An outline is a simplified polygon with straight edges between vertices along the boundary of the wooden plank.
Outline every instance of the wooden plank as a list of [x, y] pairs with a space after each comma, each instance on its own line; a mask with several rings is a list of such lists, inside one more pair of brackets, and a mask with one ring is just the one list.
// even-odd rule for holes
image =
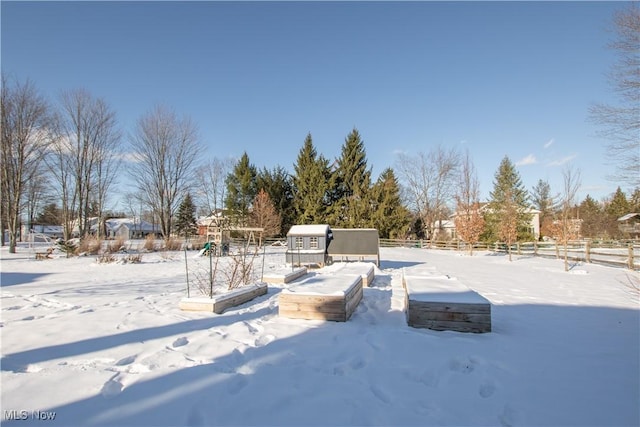
[[490, 324], [492, 318], [487, 314], [473, 314], [457, 312], [458, 313], [450, 312], [427, 312], [412, 310], [410, 313], [410, 317], [414, 322], [431, 321], [452, 321], [459, 322], [482, 323]]
[[336, 302], [343, 302], [345, 298], [344, 295], [314, 295], [297, 293], [293, 294], [291, 293], [281, 292], [279, 296], [279, 301], [293, 302], [313, 304], [322, 304]]
[[483, 323], [458, 322], [446, 321], [425, 321], [421, 323], [414, 323], [410, 321], [409, 325], [416, 328], [424, 328], [442, 331], [449, 330], [459, 332], [472, 332], [476, 333], [491, 332], [491, 325]]
[[315, 311], [294, 311], [284, 310], [280, 309], [279, 315], [283, 317], [295, 319], [312, 320], [323, 320], [343, 322], [346, 321], [346, 317], [345, 313], [327, 313]]
[[453, 303], [430, 302], [422, 301], [414, 301], [408, 296], [408, 307], [412, 309], [424, 311], [460, 312], [468, 313], [487, 314], [491, 314], [491, 308], [490, 304], [475, 304]]
[[320, 305], [316, 304], [292, 303], [280, 301], [279, 306], [280, 309], [286, 311], [309, 312], [315, 312], [345, 314], [345, 306], [344, 302], [337, 304], [326, 304]]
[[346, 320], [348, 320], [355, 311], [357, 307], [362, 299], [363, 295], [363, 291], [361, 286], [360, 286], [357, 293], [353, 295], [351, 299], [347, 301], [345, 309], [346, 316]]
[[223, 313], [226, 309], [242, 304], [255, 298], [258, 296], [266, 294], [268, 289], [266, 285], [259, 285], [254, 288], [242, 293], [229, 298], [224, 298], [221, 300], [217, 300], [214, 306], [213, 311], [218, 314]]
[[263, 276], [263, 281], [267, 283], [280, 284], [286, 284], [296, 280], [306, 275], [307, 273], [307, 267], [301, 267], [292, 272], [285, 274], [267, 274]]
[[186, 311], [200, 311], [213, 312], [219, 314], [231, 307], [242, 304], [259, 296], [267, 293], [268, 289], [267, 284], [259, 284], [261, 285], [247, 286], [245, 290], [241, 288], [231, 292], [227, 295], [218, 295], [213, 298], [199, 297], [201, 298], [183, 298], [179, 303], [179, 309]]

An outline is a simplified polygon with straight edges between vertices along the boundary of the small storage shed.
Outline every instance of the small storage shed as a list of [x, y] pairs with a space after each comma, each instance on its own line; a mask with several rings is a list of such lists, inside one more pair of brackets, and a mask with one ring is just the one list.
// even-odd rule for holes
[[316, 265], [323, 266], [327, 263], [329, 245], [333, 237], [330, 227], [326, 224], [317, 224], [313, 225], [293, 225], [287, 234], [287, 241], [286, 262], [295, 265]]
[[380, 263], [379, 248], [379, 237], [377, 229], [332, 229], [334, 241], [328, 251], [332, 261], [347, 260], [354, 260], [363, 261], [366, 259], [375, 259], [376, 264], [379, 268]]

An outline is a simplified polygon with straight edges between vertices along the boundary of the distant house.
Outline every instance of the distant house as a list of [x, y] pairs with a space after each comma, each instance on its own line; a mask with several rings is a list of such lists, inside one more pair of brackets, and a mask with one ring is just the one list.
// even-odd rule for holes
[[39, 224], [31, 226], [31, 233], [41, 234], [51, 239], [55, 239], [62, 238], [64, 231], [62, 226], [58, 225], [42, 225]]
[[[446, 237], [453, 239], [457, 238], [457, 235], [455, 223], [455, 219], [458, 214], [457, 212], [451, 215], [450, 215], [448, 220], [439, 220], [434, 223], [434, 232], [436, 235], [440, 234]], [[540, 238], [540, 211], [533, 208], [526, 208], [525, 213], [530, 215], [530, 220], [528, 226], [528, 231], [533, 235], [536, 240]], [[481, 203], [479, 210], [483, 214], [490, 209], [488, 203]]]
[[328, 224], [318, 224], [316, 225], [293, 225], [287, 234], [287, 241], [286, 262], [295, 265], [313, 264], [323, 266], [328, 262], [328, 247], [333, 238], [333, 234]]
[[[145, 238], [149, 235], [160, 234], [160, 229], [158, 225], [150, 223], [139, 218], [115, 218], [107, 219], [104, 225], [106, 230], [98, 230], [101, 225], [98, 217], [93, 217], [88, 219], [89, 233], [94, 236], [101, 235], [109, 239], [121, 238], [126, 239], [140, 239]], [[72, 236], [78, 236], [79, 232], [79, 228], [76, 223], [72, 229]]]
[[618, 218], [618, 228], [623, 234], [627, 235], [632, 238], [636, 238], [640, 237], [640, 213], [630, 213]]

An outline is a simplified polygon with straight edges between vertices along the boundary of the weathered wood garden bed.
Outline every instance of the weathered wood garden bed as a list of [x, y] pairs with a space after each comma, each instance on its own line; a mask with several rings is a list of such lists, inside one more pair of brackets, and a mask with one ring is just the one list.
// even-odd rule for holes
[[223, 313], [228, 308], [242, 304], [259, 296], [267, 293], [268, 287], [266, 283], [260, 283], [252, 285], [246, 285], [228, 292], [210, 297], [185, 297], [180, 301], [179, 306], [181, 310], [190, 311], [204, 311], [213, 312], [219, 314]]
[[406, 293], [406, 299], [407, 319], [409, 326], [437, 330], [449, 330], [461, 332], [472, 332], [479, 333], [491, 331], [491, 306], [488, 300], [476, 292], [470, 289], [453, 278], [447, 276], [433, 275], [419, 276], [403, 275], [403, 283]]
[[347, 321], [356, 309], [363, 296], [361, 275], [353, 276], [324, 276], [320, 275], [282, 291], [279, 296], [279, 316], [298, 319], [318, 319], [336, 321]]
[[302, 277], [307, 274], [307, 267], [301, 267], [297, 268], [290, 272], [272, 272], [264, 274], [263, 279], [264, 282], [274, 284], [286, 284], [296, 280], [297, 279]]
[[344, 262], [336, 272], [336, 274], [348, 276], [350, 277], [355, 276], [361, 276], [363, 283], [362, 282], [363, 287], [367, 287], [371, 286], [373, 281], [375, 278], [375, 267], [373, 263], [351, 262]]

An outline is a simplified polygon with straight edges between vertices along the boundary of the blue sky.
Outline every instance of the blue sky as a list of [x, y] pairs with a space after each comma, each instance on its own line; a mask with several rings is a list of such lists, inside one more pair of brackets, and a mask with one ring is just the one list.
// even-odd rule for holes
[[605, 179], [612, 169], [605, 161], [605, 142], [594, 135], [598, 128], [587, 120], [591, 103], [615, 101], [604, 76], [616, 58], [607, 45], [614, 35], [608, 31], [613, 11], [623, 9], [626, 3], [602, 2], [400, 2], [17, 2], [1, 1], [2, 71], [12, 76], [31, 79], [52, 101], [64, 90], [82, 87], [111, 104], [125, 133], [132, 130], [137, 119], [159, 103], [191, 117], [199, 126], [202, 144], [207, 148], [201, 159], [239, 157], [245, 150], [256, 167], [281, 165], [290, 172], [308, 131], [320, 153], [331, 159], [337, 157], [346, 136], [355, 126], [363, 138], [375, 179], [385, 167], [395, 167], [399, 153], [426, 152], [438, 145], [468, 149], [478, 170], [483, 196], [488, 196], [498, 164], [506, 154], [516, 164], [528, 190], [540, 179], [548, 180], [556, 193], [561, 190], [563, 165], [569, 162], [582, 171], [581, 199], [588, 193], [599, 199], [612, 193], [618, 184]]

